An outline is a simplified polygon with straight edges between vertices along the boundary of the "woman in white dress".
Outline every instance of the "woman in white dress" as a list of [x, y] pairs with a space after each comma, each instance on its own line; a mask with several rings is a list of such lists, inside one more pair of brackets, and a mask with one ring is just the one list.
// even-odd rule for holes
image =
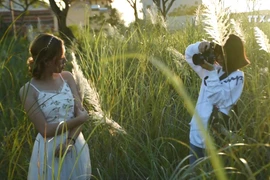
[[65, 53], [65, 49], [63, 41], [59, 38], [50, 34], [39, 34], [31, 44], [29, 49], [31, 57], [28, 60], [29, 70], [33, 78], [21, 88], [19, 94], [25, 110], [38, 133], [35, 140], [31, 158], [29, 165], [28, 180], [83, 180], [90, 179], [91, 173], [90, 155], [88, 146], [81, 131], [81, 125], [89, 120], [88, 114], [83, 108], [75, 81], [71, 73], [67, 71], [63, 71], [66, 62]]

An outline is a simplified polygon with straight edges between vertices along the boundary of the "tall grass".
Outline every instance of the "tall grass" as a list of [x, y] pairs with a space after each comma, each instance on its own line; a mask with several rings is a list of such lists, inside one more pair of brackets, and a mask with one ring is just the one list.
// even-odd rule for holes
[[32, 131], [33, 133], [32, 127], [27, 119], [26, 119], [19, 103], [19, 94], [18, 94], [20, 86], [26, 81], [27, 77], [27, 70], [25, 64], [25, 59], [27, 55], [27, 50], [28, 42], [22, 39], [20, 40], [15, 40], [14, 38], [6, 36], [2, 36], [1, 40], [0, 53], [1, 62], [0, 65], [0, 116], [1, 121], [0, 126], [1, 126], [0, 133], [1, 140], [0, 155], [1, 176], [6, 178], [13, 177], [24, 178], [27, 171], [24, 167], [27, 163], [30, 154], [28, 150], [26, 151], [24, 150], [29, 148], [28, 145], [33, 143]]
[[[190, 44], [203, 39], [212, 40], [202, 24], [195, 26], [188, 23], [185, 28], [175, 32], [169, 32], [165, 26], [148, 23], [141, 25], [137, 28], [129, 28], [125, 33], [120, 34], [116, 31], [108, 35], [102, 32], [94, 34], [89, 27], [82, 28], [78, 38], [79, 46], [72, 49], [85, 78], [95, 86], [99, 95], [100, 107], [125, 129], [126, 134], [111, 135], [106, 126], [98, 126], [91, 122], [84, 126], [83, 132], [86, 137], [90, 137], [89, 142], [92, 165], [93, 179], [225, 179], [266, 179], [270, 177], [269, 120], [270, 115], [269, 106], [269, 99], [270, 89], [268, 84], [269, 80], [269, 52], [263, 51], [257, 41], [255, 34], [254, 27], [258, 27], [264, 32], [266, 37], [270, 37], [269, 24], [259, 25], [237, 21], [239, 28], [231, 31], [241, 33], [245, 39], [245, 44], [247, 55], [252, 64], [244, 68], [245, 74], [245, 85], [243, 93], [238, 103], [240, 127], [238, 134], [244, 141], [240, 143], [232, 143], [218, 149], [216, 154], [220, 159], [221, 163], [219, 167], [224, 170], [225, 176], [220, 177], [215, 174], [218, 169], [213, 169], [209, 157], [199, 162], [195, 169], [190, 168], [188, 163], [189, 145], [188, 135], [191, 116], [187, 108], [197, 100], [200, 84], [200, 80], [195, 73], [191, 70], [182, 57], [185, 48]], [[34, 138], [36, 132], [24, 113], [18, 97], [19, 88], [28, 80], [26, 65], [28, 42], [23, 39], [14, 40], [7, 36], [1, 43], [0, 52], [2, 61], [0, 69], [1, 93], [0, 111], [1, 127], [0, 175], [6, 179], [25, 179], [27, 172]], [[179, 94], [179, 88], [184, 88], [190, 100], [186, 101]], [[181, 80], [182, 85], [171, 83], [174, 78]], [[221, 41], [216, 42], [223, 42], [224, 38], [217, 36]], [[194, 171], [199, 172], [196, 176], [192, 176]], [[68, 69], [72, 71], [72, 64], [70, 64]]]

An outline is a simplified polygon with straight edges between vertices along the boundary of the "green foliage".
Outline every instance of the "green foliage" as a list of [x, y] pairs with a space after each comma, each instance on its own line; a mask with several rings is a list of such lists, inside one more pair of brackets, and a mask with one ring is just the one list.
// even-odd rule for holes
[[26, 40], [22, 39], [15, 40], [11, 37], [7, 37], [1, 40], [0, 55], [2, 60], [0, 64], [0, 79], [1, 83], [0, 92], [0, 117], [1, 121], [0, 136], [1, 143], [0, 150], [0, 165], [2, 170], [0, 174], [3, 178], [8, 179], [8, 177], [14, 177], [11, 179], [24, 179], [27, 170], [23, 166], [27, 166], [27, 162], [29, 159], [29, 143], [32, 144], [33, 143], [32, 128], [29, 122], [25, 117], [24, 113], [21, 108], [18, 91], [20, 87], [27, 79], [27, 72], [26, 63], [28, 42]]
[[193, 6], [187, 5], [180, 5], [180, 6], [176, 8], [171, 12], [167, 15], [170, 16], [181, 16], [190, 15], [194, 15], [196, 11], [196, 10], [198, 7], [198, 5], [191, 5]]
[[76, 25], [72, 25], [68, 27], [72, 32], [76, 38], [77, 37], [78, 37], [80, 32], [79, 27]]
[[2, 35], [6, 32], [8, 28], [8, 24], [4, 23], [3, 18], [0, 14], [0, 37], [2, 37]]
[[121, 16], [117, 9], [113, 8], [111, 10], [110, 16], [107, 21], [111, 26], [113, 26], [120, 27], [124, 25], [124, 20], [121, 19]]
[[120, 30], [121, 32], [125, 30], [125, 27], [124, 22], [121, 18], [121, 16], [118, 10], [114, 8], [113, 8], [109, 10], [111, 11], [110, 12], [108, 17], [103, 13], [101, 12], [90, 17], [89, 19], [89, 23], [92, 28], [96, 31], [98, 32], [100, 29], [105, 30], [107, 30], [109, 25], [109, 27], [114, 27]]

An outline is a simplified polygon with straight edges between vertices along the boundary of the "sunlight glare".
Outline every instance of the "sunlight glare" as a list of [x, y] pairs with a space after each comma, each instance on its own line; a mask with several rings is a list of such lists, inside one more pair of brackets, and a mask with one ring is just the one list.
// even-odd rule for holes
[[[135, 20], [134, 15], [134, 11], [132, 7], [130, 5], [126, 0], [114, 0], [112, 4], [112, 7], [117, 9], [121, 14], [121, 18], [124, 20], [126, 25], [130, 23]], [[142, 13], [140, 13], [140, 9], [142, 8], [142, 4], [140, 3], [138, 3], [137, 7], [139, 15], [139, 18], [142, 18]]]
[[268, 0], [257, 0], [253, 1], [249, 0], [238, 0], [230, 1], [224, 0], [224, 6], [227, 7], [231, 7], [229, 8], [233, 11], [231, 12], [246, 12], [256, 10], [270, 10], [270, 1]]

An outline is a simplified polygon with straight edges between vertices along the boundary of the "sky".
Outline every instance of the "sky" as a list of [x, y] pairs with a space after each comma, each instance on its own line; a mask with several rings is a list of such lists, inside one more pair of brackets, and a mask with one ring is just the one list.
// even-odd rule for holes
[[[224, 3], [225, 6], [231, 6], [232, 11], [237, 12], [243, 12], [248, 10], [252, 10], [253, 8], [253, 3], [247, 3], [247, 0], [225, 0]], [[254, 6], [254, 10], [270, 10], [270, 0], [255, 0]]]
[[[133, 9], [127, 1], [128, 0], [114, 0], [113, 4], [112, 2], [112, 7], [115, 8], [117, 8], [120, 13], [122, 13], [122, 18], [124, 19], [125, 23], [125, 24], [129, 24], [130, 22], [134, 21], [135, 17], [134, 19], [134, 13]], [[138, 8], [142, 7], [140, 3], [140, 7]]]
[[[122, 17], [126, 23], [127, 24], [128, 24], [133, 21], [134, 21], [134, 17], [133, 10], [127, 1], [128, 0], [114, 0], [113, 4], [112, 2], [112, 7], [117, 8], [120, 13], [122, 13]], [[249, 10], [247, 9], [252, 9], [252, 3], [248, 4], [247, 5], [247, 0], [224, 0], [224, 5], [227, 6], [231, 6], [233, 12], [241, 12]], [[264, 10], [266, 9], [270, 10], [270, 0], [255, 0], [256, 2], [255, 6], [255, 10], [262, 9], [260, 10]], [[180, 0], [176, 0], [178, 1]]]

